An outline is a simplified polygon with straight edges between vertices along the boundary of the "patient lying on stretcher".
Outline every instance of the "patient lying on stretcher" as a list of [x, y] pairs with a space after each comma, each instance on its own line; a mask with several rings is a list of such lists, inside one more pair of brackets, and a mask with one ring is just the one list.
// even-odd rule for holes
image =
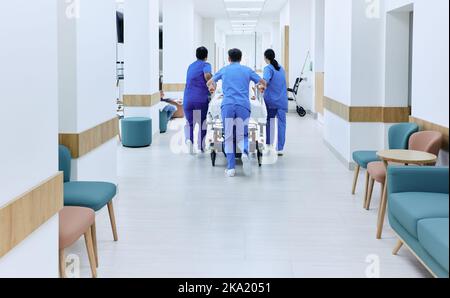
[[[265, 124], [267, 121], [267, 110], [263, 97], [259, 98], [256, 93], [256, 89], [253, 85], [250, 89], [251, 116], [251, 120], [252, 120], [260, 124]], [[210, 121], [217, 120], [221, 120], [221, 107], [224, 95], [221, 86], [218, 84], [216, 91], [212, 97], [209, 105], [208, 116]]]

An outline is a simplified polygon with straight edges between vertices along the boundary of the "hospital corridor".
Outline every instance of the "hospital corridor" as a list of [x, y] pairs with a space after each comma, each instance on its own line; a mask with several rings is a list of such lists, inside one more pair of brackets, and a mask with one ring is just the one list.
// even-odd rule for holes
[[[449, 276], [449, 31], [449, 0], [45, 0], [38, 1], [18, 0], [2, 3], [0, 58], [0, 102], [4, 112], [0, 118], [3, 135], [0, 141], [0, 281], [19, 278], [77, 280], [91, 279], [118, 280], [108, 284], [79, 282], [80, 289], [97, 288], [146, 290], [166, 296], [260, 296], [288, 297], [302, 285], [301, 279], [407, 279], [446, 280]], [[126, 279], [137, 282], [126, 289]]]
[[[117, 221], [121, 223], [122, 240], [116, 244], [110, 244], [109, 237], [110, 229], [107, 215], [97, 226], [98, 235], [105, 235], [104, 244], [99, 238], [99, 254], [104, 259], [99, 273], [103, 277], [152, 277], [217, 278], [225, 276], [232, 278], [306, 278], [313, 277], [322, 278], [337, 277], [341, 278], [364, 277], [372, 255], [379, 255], [384, 266], [382, 276], [388, 278], [411, 277], [430, 277], [427, 272], [412, 255], [405, 255], [398, 259], [392, 258], [391, 250], [397, 241], [392, 231], [387, 231], [383, 243], [374, 238], [377, 209], [368, 213], [362, 207], [362, 194], [355, 197], [349, 194], [347, 182], [352, 180], [352, 173], [346, 170], [323, 143], [321, 127], [312, 118], [300, 119], [292, 110], [289, 115], [288, 150], [282, 160], [255, 170], [252, 177], [241, 177], [235, 180], [224, 180], [223, 169], [226, 164], [225, 158], [218, 159], [217, 168], [212, 168], [209, 156], [196, 157], [174, 154], [168, 149], [183, 122], [172, 123], [169, 133], [158, 139], [153, 148], [144, 148], [137, 151], [121, 148], [118, 153], [120, 197], [117, 202]], [[87, 259], [82, 241], [68, 252], [78, 254]], [[90, 272], [89, 266], [86, 262], [82, 268], [82, 275], [89, 276]], [[174, 169], [166, 173], [161, 173], [161, 169]]]

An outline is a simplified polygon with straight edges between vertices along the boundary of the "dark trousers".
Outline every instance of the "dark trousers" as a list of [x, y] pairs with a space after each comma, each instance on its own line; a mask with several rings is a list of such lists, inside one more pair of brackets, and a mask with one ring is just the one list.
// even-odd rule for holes
[[185, 128], [186, 141], [189, 140], [194, 144], [194, 130], [196, 125], [199, 125], [200, 132], [198, 138], [198, 145], [200, 150], [205, 150], [205, 140], [207, 132], [207, 125], [206, 121], [207, 117], [208, 109], [209, 106], [208, 103], [203, 103], [187, 102], [184, 106], [184, 110], [187, 121]]

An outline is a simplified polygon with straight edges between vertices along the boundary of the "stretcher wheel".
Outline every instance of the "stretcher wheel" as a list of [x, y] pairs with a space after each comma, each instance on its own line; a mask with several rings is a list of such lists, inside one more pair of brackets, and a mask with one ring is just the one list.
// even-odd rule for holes
[[215, 151], [213, 151], [212, 150], [211, 155], [212, 166], [215, 167], [216, 163], [216, 159], [217, 155]]
[[257, 155], [258, 163], [259, 167], [262, 167], [262, 159], [263, 155], [260, 149], [258, 141], [256, 144], [257, 148]]
[[298, 113], [300, 117], [305, 117], [307, 113], [305, 109], [302, 107], [297, 107], [297, 113]]

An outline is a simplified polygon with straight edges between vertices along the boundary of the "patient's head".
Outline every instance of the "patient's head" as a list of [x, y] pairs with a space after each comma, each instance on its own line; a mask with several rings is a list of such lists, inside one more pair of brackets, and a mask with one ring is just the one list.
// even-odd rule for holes
[[196, 55], [197, 59], [205, 61], [206, 59], [207, 61], [208, 55], [208, 51], [206, 47], [199, 47], [196, 51]]
[[242, 58], [242, 54], [241, 50], [234, 48], [236, 49], [233, 49], [229, 50], [228, 55], [229, 53], [229, 62], [233, 63], [237, 62], [241, 62]]

